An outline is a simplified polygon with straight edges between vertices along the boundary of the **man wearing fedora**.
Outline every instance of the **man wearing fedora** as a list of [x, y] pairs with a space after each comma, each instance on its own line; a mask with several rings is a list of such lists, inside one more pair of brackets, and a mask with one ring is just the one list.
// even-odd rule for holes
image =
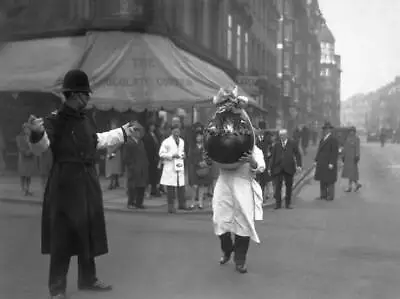
[[322, 138], [320, 141], [315, 160], [315, 180], [320, 182], [320, 195], [319, 199], [331, 201], [334, 199], [335, 191], [335, 184], [337, 180], [337, 175], [338, 171], [337, 167], [338, 163], [339, 145], [338, 141], [332, 134], [333, 126], [329, 122], [325, 122], [322, 128]]
[[53, 165], [49, 175], [45, 190], [42, 211], [42, 253], [50, 255], [49, 288], [51, 299], [66, 299], [67, 275], [71, 257], [78, 256], [78, 286], [79, 290], [98, 291], [111, 291], [111, 286], [100, 281], [96, 275], [95, 257], [106, 254], [108, 250], [102, 193], [95, 165], [97, 150], [115, 147], [124, 143], [133, 133], [133, 128], [129, 123], [119, 128], [102, 133], [96, 133], [94, 126], [87, 116], [85, 109], [90, 98], [91, 91], [88, 76], [82, 70], [71, 70], [64, 77], [62, 92], [65, 100], [60, 110], [54, 113], [44, 120], [31, 115], [28, 121], [32, 151], [38, 155], [48, 149], [52, 150], [53, 158]]

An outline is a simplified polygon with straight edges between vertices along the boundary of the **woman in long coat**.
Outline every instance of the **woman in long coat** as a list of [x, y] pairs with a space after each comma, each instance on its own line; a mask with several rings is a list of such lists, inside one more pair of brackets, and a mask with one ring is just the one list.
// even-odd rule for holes
[[359, 176], [358, 163], [360, 159], [360, 140], [356, 133], [356, 128], [352, 127], [346, 140], [344, 144], [342, 155], [343, 163], [342, 177], [348, 179], [349, 183], [348, 188], [344, 191], [351, 192], [353, 187], [353, 182], [355, 186], [354, 191], [358, 191], [362, 185], [358, 182]]
[[208, 186], [212, 184], [213, 179], [211, 171], [211, 165], [208, 164], [206, 160], [206, 156], [203, 143], [203, 134], [200, 130], [195, 133], [195, 145], [190, 148], [188, 157], [189, 165], [189, 181], [194, 190], [192, 201], [191, 209], [195, 208], [197, 203], [199, 209], [203, 209], [203, 202], [205, 198], [207, 191]]
[[31, 196], [32, 192], [30, 191], [31, 179], [37, 169], [37, 161], [36, 157], [33, 153], [29, 141], [29, 136], [30, 132], [28, 127], [25, 124], [21, 133], [16, 137], [16, 141], [18, 150], [18, 172], [20, 177], [21, 185], [21, 189], [25, 196]]
[[160, 136], [158, 136], [155, 124], [151, 122], [148, 126], [147, 131], [143, 138], [144, 145], [146, 150], [149, 164], [148, 165], [149, 183], [151, 186], [151, 195], [159, 197], [160, 196], [159, 185], [161, 173], [159, 168], [159, 164], [160, 160], [158, 155], [160, 146]]

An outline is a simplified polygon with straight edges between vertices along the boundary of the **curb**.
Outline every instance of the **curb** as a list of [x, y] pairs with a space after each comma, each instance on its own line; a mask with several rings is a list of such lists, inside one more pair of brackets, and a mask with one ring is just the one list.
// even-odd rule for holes
[[[163, 214], [167, 215], [166, 212], [165, 205], [154, 207], [149, 207], [145, 210], [129, 210], [124, 207], [111, 207], [105, 205], [104, 210], [108, 212], [121, 213], [127, 213], [131, 214], [135, 213], [142, 214]], [[312, 177], [310, 175], [314, 169], [314, 165], [312, 167], [305, 171], [301, 176], [295, 183], [293, 189], [293, 198], [294, 201], [301, 191], [303, 187], [311, 181]], [[35, 201], [28, 199], [18, 199], [18, 200], [7, 198], [0, 198], [0, 202], [19, 204], [32, 205], [40, 205], [43, 203], [40, 201]], [[187, 215], [185, 214], [196, 215], [212, 214], [212, 211], [207, 209], [208, 210], [199, 210], [179, 211], [175, 214]], [[269, 202], [263, 206], [263, 210], [268, 209], [274, 206], [276, 202]]]

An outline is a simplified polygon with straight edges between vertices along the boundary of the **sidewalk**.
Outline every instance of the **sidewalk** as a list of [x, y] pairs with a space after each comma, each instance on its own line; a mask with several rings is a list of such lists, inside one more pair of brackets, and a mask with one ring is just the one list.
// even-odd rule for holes
[[[158, 212], [165, 213], [167, 209], [167, 201], [165, 196], [161, 197], [151, 197], [145, 198], [144, 204], [147, 208], [144, 210], [131, 210], [126, 208], [127, 200], [126, 192], [124, 188], [120, 188], [115, 190], [108, 190], [108, 180], [101, 176], [100, 180], [103, 193], [104, 208], [108, 211], [113, 211], [133, 213], [153, 213]], [[40, 183], [40, 178], [36, 177], [32, 178], [32, 182], [31, 191], [33, 192], [33, 196], [24, 196], [20, 190], [19, 179], [16, 175], [0, 177], [0, 201], [6, 202], [36, 204], [41, 204], [43, 193]], [[297, 187], [293, 194], [296, 195], [303, 185], [303, 180], [299, 185], [298, 183], [312, 166], [316, 151], [316, 147], [309, 148], [307, 156], [303, 157], [303, 172], [297, 175], [296, 174], [294, 185]], [[204, 203], [204, 210], [199, 210], [183, 211], [178, 213], [211, 213], [211, 200], [206, 200]], [[187, 186], [187, 202], [190, 206], [192, 192], [191, 188]], [[121, 177], [120, 184], [121, 186], [125, 186], [125, 179]], [[267, 206], [273, 206], [275, 203], [272, 199]]]

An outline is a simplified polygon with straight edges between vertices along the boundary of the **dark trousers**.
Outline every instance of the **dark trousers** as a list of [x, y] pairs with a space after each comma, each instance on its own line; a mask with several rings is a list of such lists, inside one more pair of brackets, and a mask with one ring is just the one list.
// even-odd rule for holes
[[[63, 255], [56, 255], [52, 254], [50, 258], [49, 288], [51, 296], [55, 296], [62, 293], [65, 293], [67, 285], [67, 276], [71, 257]], [[95, 262], [94, 258], [85, 258], [78, 255], [78, 286], [85, 286], [93, 284], [97, 280], [96, 275], [96, 269]]]
[[282, 172], [275, 176], [275, 190], [276, 208], [280, 208], [282, 204], [282, 200], [281, 196], [282, 192], [282, 185], [284, 181], [285, 183], [286, 190], [285, 199], [285, 203], [286, 207], [290, 206], [291, 205], [291, 201], [293, 182], [293, 178], [294, 176], [285, 172]]
[[186, 186], [181, 186], [177, 187], [173, 186], [167, 186], [167, 193], [168, 211], [172, 213], [175, 209], [175, 205], [174, 200], [176, 196], [178, 199], [178, 208], [181, 209], [186, 209], [185, 187]]
[[138, 207], [143, 206], [144, 197], [145, 193], [145, 187], [128, 187], [128, 206], [134, 205], [134, 206]]
[[235, 235], [235, 238], [233, 243], [231, 232], [230, 234], [229, 232], [219, 236], [221, 244], [221, 248], [224, 255], [227, 256], [231, 256], [232, 253], [234, 253], [234, 260], [237, 265], [244, 265], [245, 263], [250, 241], [250, 237], [246, 237]]
[[261, 173], [256, 175], [256, 180], [259, 184], [260, 185], [263, 192], [264, 194], [264, 190], [269, 178], [268, 174], [266, 173]]
[[335, 195], [335, 184], [333, 183], [334, 184], [327, 183], [320, 181], [320, 195], [321, 199], [332, 200], [334, 199]]

